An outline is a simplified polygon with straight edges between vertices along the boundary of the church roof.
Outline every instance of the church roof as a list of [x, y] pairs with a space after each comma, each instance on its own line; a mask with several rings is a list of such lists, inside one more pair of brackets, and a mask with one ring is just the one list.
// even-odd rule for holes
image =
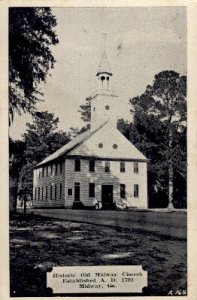
[[93, 131], [90, 130], [90, 129], [86, 131], [79, 135], [78, 135], [72, 140], [49, 156], [35, 166], [37, 167], [47, 163], [60, 157], [66, 154], [77, 146], [81, 143], [85, 141], [87, 139], [103, 126], [104, 124], [101, 126], [100, 126]]
[[110, 75], [112, 75], [111, 68], [108, 61], [107, 56], [105, 51], [104, 51], [101, 57], [101, 61], [100, 62], [98, 71], [96, 75], [97, 77], [99, 74], [106, 73]]
[[[75, 156], [88, 157], [92, 157], [100, 159], [111, 159], [147, 161], [147, 158], [129, 141], [125, 138], [119, 130], [111, 126], [110, 122], [106, 122], [93, 131], [90, 129], [74, 138], [73, 140], [68, 143], [36, 165], [38, 167], [55, 160], [65, 155], [69, 157]], [[105, 147], [100, 148], [98, 144], [103, 144]], [[114, 138], [108, 138], [112, 136]], [[116, 146], [114, 149], [114, 144]]]

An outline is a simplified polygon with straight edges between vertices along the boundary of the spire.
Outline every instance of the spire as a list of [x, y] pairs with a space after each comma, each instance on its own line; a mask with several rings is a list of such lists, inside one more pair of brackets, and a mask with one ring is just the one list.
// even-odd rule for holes
[[108, 61], [105, 49], [106, 39], [106, 33], [103, 33], [103, 53], [101, 57], [101, 60], [99, 66], [98, 71], [96, 75], [97, 76], [103, 90], [104, 89], [109, 89], [109, 81], [112, 74], [111, 68]]
[[101, 60], [99, 66], [98, 72], [97, 72], [96, 76], [99, 76], [101, 74], [107, 74], [111, 76], [112, 74], [111, 70], [107, 57], [105, 50], [104, 49], [102, 56], [101, 55]]

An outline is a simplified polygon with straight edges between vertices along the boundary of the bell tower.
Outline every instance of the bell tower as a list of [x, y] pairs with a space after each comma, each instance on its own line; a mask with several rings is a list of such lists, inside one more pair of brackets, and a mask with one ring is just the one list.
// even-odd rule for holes
[[109, 90], [110, 86], [110, 79], [112, 75], [111, 69], [109, 64], [105, 50], [104, 49], [102, 56], [101, 55], [101, 60], [100, 62], [98, 71], [96, 75], [98, 77], [99, 83], [100, 88], [105, 90]]
[[118, 97], [111, 89], [111, 78], [113, 74], [112, 73], [110, 65], [108, 61], [105, 49], [105, 44], [104, 46], [104, 50], [102, 54], [98, 70], [96, 74], [99, 84], [99, 90], [98, 90], [92, 95], [91, 108], [91, 130], [93, 130], [97, 128], [105, 122], [110, 121], [111, 124], [116, 127], [117, 125], [117, 116], [118, 112], [117, 105]]

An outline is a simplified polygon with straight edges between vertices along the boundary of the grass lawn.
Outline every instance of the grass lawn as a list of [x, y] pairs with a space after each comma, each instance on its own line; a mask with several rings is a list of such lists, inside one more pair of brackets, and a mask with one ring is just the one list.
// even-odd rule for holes
[[25, 219], [22, 215], [10, 216], [10, 260], [11, 296], [27, 296], [31, 297], [40, 296], [50, 296], [46, 288], [46, 273], [52, 266], [103, 265], [142, 265], [144, 269], [148, 271], [148, 288], [144, 295], [166, 295], [172, 290], [174, 294], [177, 290], [186, 290], [186, 263], [187, 259], [186, 246], [186, 241], [181, 239], [166, 238], [152, 233], [144, 233], [125, 229], [100, 226], [54, 219], [33, 215], [27, 215]]

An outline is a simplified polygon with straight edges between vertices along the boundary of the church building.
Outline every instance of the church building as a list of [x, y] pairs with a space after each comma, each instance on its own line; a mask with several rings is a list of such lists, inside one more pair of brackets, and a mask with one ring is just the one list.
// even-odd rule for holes
[[46, 158], [36, 166], [34, 170], [33, 189], [33, 207], [37, 207], [88, 208], [100, 209], [131, 208], [148, 208], [147, 187], [147, 159], [131, 142], [127, 140], [117, 128], [117, 115], [119, 98], [110, 88], [110, 80], [113, 75], [104, 50], [101, 60], [98, 71], [96, 75], [100, 85], [100, 89], [95, 92], [91, 98], [91, 125], [90, 129], [79, 135], [71, 141], [51, 155]]

